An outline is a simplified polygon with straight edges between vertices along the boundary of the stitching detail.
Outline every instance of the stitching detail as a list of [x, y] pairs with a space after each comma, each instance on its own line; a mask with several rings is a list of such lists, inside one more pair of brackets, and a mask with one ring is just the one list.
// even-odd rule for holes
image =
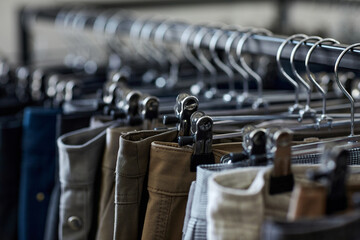
[[168, 201], [168, 199], [163, 195], [160, 196], [159, 206], [159, 210], [157, 216], [155, 232], [155, 239], [165, 239], [166, 228], [170, 209], [171, 201], [169, 205]]
[[152, 145], [152, 149], [159, 151], [175, 152], [186, 153], [192, 153], [192, 150], [188, 149], [171, 149], [164, 147], [160, 147]]
[[188, 192], [181, 192], [175, 193], [177, 192], [171, 192], [156, 188], [155, 188], [148, 186], [148, 190], [151, 191], [165, 195], [176, 196], [187, 196], [188, 194]]

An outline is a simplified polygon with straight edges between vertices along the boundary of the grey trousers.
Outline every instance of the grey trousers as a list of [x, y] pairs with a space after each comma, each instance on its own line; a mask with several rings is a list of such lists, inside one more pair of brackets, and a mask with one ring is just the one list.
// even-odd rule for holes
[[99, 202], [96, 198], [96, 184], [105, 145], [105, 140], [106, 128], [114, 124], [112, 123], [96, 128], [88, 128], [69, 133], [62, 136], [58, 139], [59, 159], [59, 175], [61, 190], [59, 212], [59, 239], [94, 239], [96, 228], [96, 208], [94, 203]]

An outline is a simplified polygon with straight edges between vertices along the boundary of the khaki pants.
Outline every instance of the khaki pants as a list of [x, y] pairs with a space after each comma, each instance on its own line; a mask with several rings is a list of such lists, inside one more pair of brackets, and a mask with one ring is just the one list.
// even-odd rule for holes
[[177, 131], [141, 131], [137, 132], [132, 132], [121, 136], [119, 146], [118, 159], [116, 165], [115, 209], [114, 239], [118, 240], [122, 239], [131, 240], [140, 238], [143, 226], [144, 217], [147, 204], [148, 197], [146, 189], [146, 177], [148, 170], [148, 165], [150, 157], [150, 146], [153, 141], [165, 141], [170, 142], [175, 140], [177, 135]]
[[[191, 182], [195, 180], [196, 172], [190, 172], [190, 161], [193, 151], [191, 147], [184, 147], [180, 148], [176, 143], [153, 142], [151, 146], [149, 170], [149, 178], [147, 188], [149, 192], [149, 201], [147, 206], [144, 227], [142, 234], [142, 239], [182, 239], [182, 228], [184, 223], [185, 211]], [[226, 144], [213, 144], [213, 151], [215, 158], [217, 163], [223, 155], [232, 152], [242, 151], [242, 147], [240, 143], [228, 143]]]
[[115, 207], [114, 203], [115, 193], [115, 171], [117, 158], [119, 147], [119, 140], [120, 136], [128, 132], [136, 130], [141, 127], [128, 127], [112, 128], [108, 128], [106, 131], [106, 143], [102, 163], [101, 173], [100, 196], [98, 218], [98, 228], [97, 230], [96, 239], [100, 240], [107, 239], [112, 239], [114, 231], [114, 219]]

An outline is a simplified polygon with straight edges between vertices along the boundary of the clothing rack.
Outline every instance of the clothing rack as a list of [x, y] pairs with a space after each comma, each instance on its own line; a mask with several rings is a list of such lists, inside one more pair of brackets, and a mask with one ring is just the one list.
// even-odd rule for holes
[[[56, 7], [56, 8], [23, 9], [20, 13], [20, 19], [23, 24], [20, 30], [22, 37], [22, 58], [25, 63], [29, 60], [29, 43], [27, 34], [29, 34], [27, 20], [32, 19], [36, 19], [36, 21], [44, 21], [50, 23], [54, 23], [58, 13], [65, 8]], [[266, 36], [255, 34], [246, 41], [243, 52], [252, 54], [265, 55], [272, 57], [276, 56], [279, 46], [287, 37], [278, 35]], [[332, 45], [322, 44], [312, 55], [310, 62], [312, 64], [318, 64], [329, 68], [330, 69], [334, 67], [336, 60], [340, 54], [348, 45], [343, 44], [337, 45]], [[189, 25], [188, 23], [176, 22], [171, 22], [171, 26], [166, 32], [164, 38], [164, 43], [179, 43], [183, 32]], [[341, 67], [355, 71], [360, 69], [360, 49], [354, 49], [346, 54], [341, 61]], [[129, 34], [131, 26], [137, 19], [131, 17], [124, 21], [122, 20], [121, 26], [117, 28], [117, 34]], [[305, 45], [300, 47], [295, 57], [295, 61], [299, 61], [303, 62], [308, 51], [314, 43], [309, 42]], [[289, 43], [282, 53], [282, 59], [289, 59], [293, 46]], [[217, 50], [223, 50], [225, 46], [226, 38], [222, 37], [217, 44]], [[211, 36], [206, 36], [202, 41], [201, 47], [208, 48], [210, 42]], [[136, 3], [122, 4], [120, 9], [132, 8], [138, 5]], [[90, 17], [85, 27], [92, 28], [96, 17]], [[90, 5], [96, 6], [100, 13], [102, 9], [110, 7], [110, 5]], [[151, 20], [156, 24], [160, 24], [162, 21]], [[176, 2], [172, 2], [169, 6], [179, 4]], [[192, 4], [201, 4], [200, 0]], [[183, 4], [190, 4], [186, 0]], [[158, 2], [159, 5], [164, 4], [164, 2]], [[299, 41], [292, 41], [293, 45]], [[233, 3], [236, 0], [226, 1]], [[212, 4], [218, 1], [211, 1]], [[192, 39], [188, 42], [192, 44]], [[283, 3], [288, 1], [279, 1]], [[146, 3], [145, 6], [151, 6]], [[91, 6], [89, 9], [93, 9]]]

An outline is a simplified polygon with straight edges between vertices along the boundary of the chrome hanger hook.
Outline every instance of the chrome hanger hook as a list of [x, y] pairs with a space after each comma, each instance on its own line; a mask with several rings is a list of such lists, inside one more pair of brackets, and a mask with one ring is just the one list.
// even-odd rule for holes
[[243, 68], [247, 71], [249, 75], [255, 79], [257, 83], [257, 87], [258, 95], [256, 100], [253, 104], [253, 109], [257, 109], [260, 107], [267, 107], [267, 103], [264, 101], [263, 96], [263, 84], [262, 79], [259, 74], [258, 74], [252, 69], [249, 66], [246, 62], [244, 57], [242, 54], [245, 43], [249, 38], [256, 34], [259, 35], [264, 35], [268, 36], [273, 34], [271, 32], [265, 29], [255, 29], [243, 34], [243, 35], [239, 41], [238, 44], [236, 48], [236, 53], [240, 60], [240, 63]]
[[180, 65], [180, 61], [172, 49], [165, 47], [165, 36], [168, 30], [172, 28], [174, 26], [176, 26], [176, 23], [166, 20], [160, 24], [157, 28], [154, 34], [154, 41], [157, 46], [162, 50], [163, 55], [167, 58], [170, 63], [170, 74], [167, 82], [166, 83], [166, 87], [171, 88], [175, 86], [178, 81], [179, 69]]
[[243, 82], [243, 91], [241, 95], [237, 96], [237, 102], [239, 106], [240, 107], [241, 107], [245, 104], [252, 104], [252, 101], [250, 97], [249, 90], [249, 86], [248, 84], [250, 76], [249, 75], [237, 62], [234, 57], [231, 53], [231, 49], [235, 39], [239, 37], [242, 33], [250, 31], [252, 28], [243, 29], [238, 27], [236, 27], [236, 28], [230, 35], [227, 40], [225, 44], [225, 52], [228, 57], [228, 60], [233, 69], [235, 69], [243, 79], [242, 84]]
[[143, 39], [144, 41], [143, 43], [144, 49], [148, 54], [150, 56], [158, 63], [161, 69], [167, 69], [168, 65], [168, 62], [164, 56], [164, 55], [161, 50], [156, 47], [155, 48], [155, 44], [151, 44], [151, 37], [154, 31], [156, 32], [159, 27], [162, 23], [158, 24], [152, 21], [148, 21], [143, 27], [140, 33], [140, 39]]
[[299, 86], [297, 82], [291, 77], [287, 74], [282, 65], [280, 59], [281, 59], [281, 55], [287, 43], [291, 42], [296, 39], [301, 38], [307, 38], [308, 36], [304, 34], [295, 34], [284, 40], [278, 49], [276, 57], [276, 60], [278, 68], [281, 73], [289, 82], [294, 87], [295, 91], [295, 102], [293, 106], [289, 107], [289, 113], [292, 114], [298, 114], [301, 109], [303, 109], [303, 106], [299, 104]]
[[93, 26], [93, 32], [99, 33], [101, 35], [105, 33], [105, 28], [108, 21], [109, 17], [117, 13], [115, 11], [114, 9], [108, 9], [104, 11], [103, 10], [100, 14], [99, 13], [95, 19]]
[[333, 119], [326, 115], [326, 93], [325, 91], [316, 80], [313, 73], [310, 70], [309, 63], [311, 56], [311, 55], [316, 48], [317, 46], [321, 47], [321, 44], [327, 42], [334, 44], [340, 44], [340, 42], [332, 38], [326, 38], [316, 42], [310, 49], [307, 54], [305, 60], [305, 65], [307, 73], [309, 79], [315, 86], [322, 96], [322, 100], [323, 104], [322, 109], [322, 113], [320, 117], [317, 120], [319, 127], [323, 122], [331, 124], [332, 120]]
[[197, 33], [196, 34], [193, 41], [193, 47], [196, 53], [198, 58], [202, 64], [210, 74], [210, 80], [211, 88], [205, 93], [205, 97], [209, 98], [213, 98], [217, 93], [218, 92], [216, 80], [217, 75], [217, 71], [216, 69], [206, 57], [202, 51], [200, 47], [203, 40], [207, 35], [208, 34], [213, 31], [213, 28], [201, 27]]
[[104, 29], [104, 33], [109, 35], [113, 39], [108, 39], [108, 43], [113, 49], [116, 52], [122, 57], [124, 55], [131, 56], [131, 51], [127, 48], [125, 48], [126, 44], [122, 41], [120, 40], [116, 34], [118, 30], [121, 25], [127, 18], [128, 14], [121, 10], [113, 14], [112, 15], [105, 23]]
[[316, 41], [322, 40], [322, 38], [317, 36], [311, 36], [301, 40], [296, 44], [291, 53], [290, 57], [290, 61], [292, 72], [295, 76], [305, 88], [307, 92], [307, 96], [305, 108], [301, 110], [300, 109], [299, 116], [300, 114], [299, 121], [301, 121], [305, 118], [315, 118], [316, 114], [315, 110], [311, 109], [310, 105], [311, 97], [311, 93], [312, 89], [310, 85], [302, 77], [297, 71], [295, 67], [294, 60], [296, 53], [302, 44], [306, 45], [307, 41], [314, 40], [318, 40]]
[[[84, 71], [90, 74], [92, 74], [96, 72], [98, 68], [98, 62], [101, 62], [102, 58], [102, 52], [99, 48], [95, 40], [94, 39], [79, 35], [79, 41], [83, 43], [85, 45], [84, 48], [86, 56], [86, 61], [84, 64]], [[81, 11], [78, 14], [75, 18], [73, 22], [73, 28], [80, 28], [80, 32], [84, 32], [87, 22], [93, 17], [97, 16], [97, 13], [92, 9], [85, 9]]]
[[225, 102], [229, 102], [233, 100], [237, 94], [236, 93], [235, 88], [235, 84], [234, 80], [235, 76], [233, 71], [228, 65], [221, 61], [221, 60], [216, 51], [216, 47], [219, 40], [222, 36], [227, 35], [227, 31], [225, 31], [221, 29], [217, 29], [213, 35], [210, 40], [209, 47], [210, 52], [213, 59], [216, 65], [225, 72], [229, 79], [229, 92], [226, 94], [224, 94], [223, 99]]
[[[82, 9], [84, 8], [79, 7], [71, 9], [68, 13], [67, 11], [63, 21], [63, 26], [66, 30], [66, 28], [71, 31], [68, 31], [69, 38], [72, 37], [70, 46], [74, 49], [73, 50], [71, 54], [67, 55], [65, 61], [71, 66], [80, 69], [82, 69], [84, 65], [85, 61], [84, 51], [81, 51], [83, 47], [83, 42], [79, 40], [79, 36], [77, 35], [77, 31], [75, 31], [74, 24]], [[86, 52], [85, 50], [85, 54], [87, 54]]]
[[131, 46], [132, 49], [135, 53], [146, 61], [150, 63], [154, 62], [153, 61], [148, 55], [142, 53], [140, 49], [141, 49], [140, 38], [140, 34], [143, 27], [146, 23], [146, 19], [148, 18], [138, 18], [132, 23], [130, 29], [129, 34]]
[[349, 99], [351, 106], [351, 128], [350, 137], [354, 136], [354, 122], [355, 102], [352, 96], [347, 91], [339, 79], [338, 73], [338, 69], [341, 61], [345, 54], [349, 51], [356, 47], [360, 47], [360, 43], [356, 43], [349, 46], [341, 52], [341, 53], [337, 59], [334, 67], [335, 79], [338, 86], [345, 96]]
[[198, 74], [198, 79], [197, 83], [191, 86], [190, 90], [193, 95], [198, 95], [203, 91], [205, 87], [204, 76], [205, 72], [205, 68], [197, 58], [195, 57], [190, 49], [190, 39], [193, 34], [200, 29], [200, 27], [196, 25], [189, 25], [184, 31], [181, 35], [180, 41], [180, 45], [182, 52], [187, 60], [193, 65], [194, 65], [197, 70]]
[[199, 30], [199, 26], [193, 25], [191, 25], [185, 29], [181, 36], [180, 41], [180, 45], [184, 55], [187, 59], [187, 60], [193, 64], [202, 75], [204, 74], [205, 70], [204, 66], [202, 65], [198, 59], [194, 56], [190, 50], [189, 43], [189, 41], [191, 37], [196, 31], [197, 30]]

